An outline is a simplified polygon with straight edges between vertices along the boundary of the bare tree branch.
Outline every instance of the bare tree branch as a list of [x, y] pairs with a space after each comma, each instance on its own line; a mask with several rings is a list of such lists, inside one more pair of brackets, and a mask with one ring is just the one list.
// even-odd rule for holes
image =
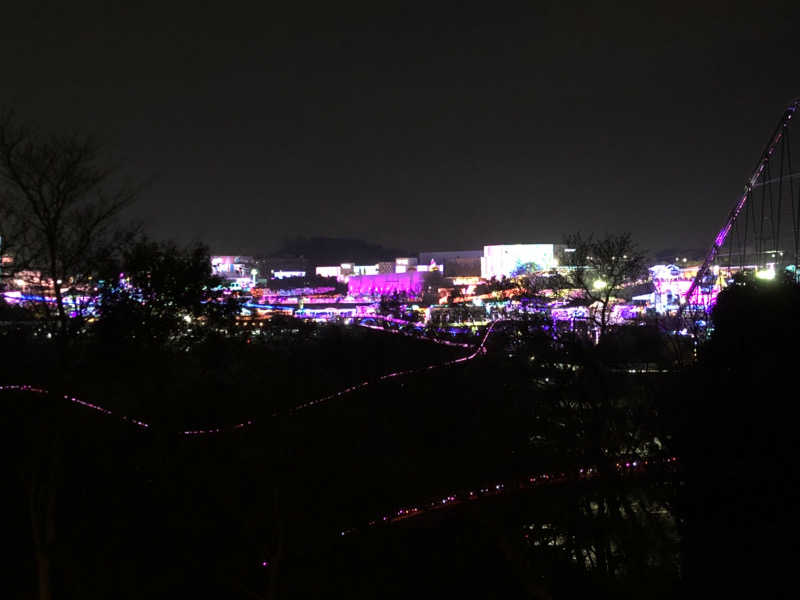
[[7, 257], [2, 274], [6, 278], [22, 271], [39, 272], [41, 282], [50, 287], [55, 299], [55, 318], [62, 336], [68, 332], [69, 319], [64, 292], [85, 287], [99, 264], [117, 246], [113, 226], [119, 214], [135, 200], [141, 188], [115, 182], [116, 170], [101, 163], [101, 147], [92, 137], [79, 135], [42, 135], [30, 127], [19, 124], [13, 111], [7, 110], [0, 113], [0, 255]]
[[611, 304], [613, 299], [626, 284], [632, 284], [644, 277], [646, 272], [644, 255], [632, 239], [631, 234], [608, 235], [600, 240], [591, 235], [587, 236], [577, 233], [566, 237], [567, 251], [566, 271], [562, 285], [567, 288], [577, 289], [590, 305], [600, 304], [599, 311], [593, 316], [601, 337], [605, 335], [609, 322]]

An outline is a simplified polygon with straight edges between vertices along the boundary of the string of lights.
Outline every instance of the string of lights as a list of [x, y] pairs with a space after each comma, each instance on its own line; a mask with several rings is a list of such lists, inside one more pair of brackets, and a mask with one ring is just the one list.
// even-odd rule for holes
[[[595, 467], [577, 469], [571, 473], [559, 472], [541, 473], [519, 480], [498, 482], [465, 490], [454, 491], [422, 502], [407, 504], [368, 521], [365, 527], [350, 527], [339, 531], [340, 536], [355, 534], [364, 530], [397, 523], [452, 507], [484, 499], [545, 486], [563, 484], [573, 481], [593, 479], [599, 475]], [[496, 321], [490, 325], [476, 349], [469, 355], [443, 363], [430, 365], [420, 368], [392, 372], [377, 379], [376, 383], [393, 378], [432, 370], [470, 361], [485, 353], [486, 344], [494, 329], [502, 321]], [[659, 463], [669, 466], [677, 466], [678, 457], [673, 456], [663, 459], [636, 460], [616, 463], [615, 467], [618, 471], [630, 473], [642, 473], [652, 464]], [[240, 430], [253, 424], [253, 419], [230, 426], [180, 431], [179, 435], [189, 437], [217, 434]], [[373, 382], [365, 381], [335, 393], [294, 407], [290, 414], [346, 395], [368, 386]], [[96, 404], [84, 401], [74, 396], [63, 395], [63, 399], [107, 416], [115, 415], [111, 410]], [[19, 385], [0, 385], [0, 391], [19, 391], [42, 395], [49, 395], [49, 391], [43, 388], [25, 384]], [[126, 415], [116, 415], [119, 419], [142, 429], [150, 429], [150, 424]], [[270, 560], [261, 560], [259, 564], [263, 568], [270, 567]]]
[[[496, 483], [450, 493], [421, 502], [406, 505], [368, 521], [366, 528], [372, 528], [383, 525], [388, 525], [450, 507], [475, 501], [484, 498], [492, 497], [535, 488], [597, 478], [600, 474], [595, 467], [577, 469], [572, 472], [560, 472], [540, 473], [523, 479]], [[615, 470], [628, 474], [643, 474], [649, 466], [657, 464], [676, 468], [679, 459], [673, 456], [662, 458], [628, 461], [615, 463]], [[344, 536], [360, 532], [363, 528], [352, 527], [338, 531], [340, 536]]]
[[[414, 333], [398, 330], [389, 329], [375, 325], [371, 325], [357, 320], [356, 324], [361, 327], [392, 334], [398, 334], [406, 337], [410, 337], [416, 339], [421, 339], [429, 342], [452, 347], [469, 348], [473, 348], [474, 344], [456, 342], [423, 335], [420, 333]], [[413, 323], [392, 319], [383, 319], [392, 322], [399, 322], [413, 326]]]
[[[420, 373], [461, 363], [472, 360], [485, 352], [485, 346], [487, 341], [497, 324], [501, 323], [501, 321], [494, 321], [487, 329], [480, 343], [472, 353], [463, 357], [442, 363], [433, 364], [420, 368], [397, 371], [386, 374], [378, 378], [374, 383], [379, 383], [397, 377]], [[290, 412], [294, 412], [322, 404], [331, 400], [341, 397], [368, 386], [374, 382], [367, 380], [330, 395], [298, 405]]]
[[[42, 395], [51, 395], [48, 390], [30, 385], [22, 384], [12, 384], [8, 385], [0, 385], [0, 391], [19, 391], [32, 393]], [[85, 401], [75, 397], [65, 394], [63, 399], [75, 404], [91, 409], [103, 415], [114, 415], [112, 411], [102, 406]], [[150, 424], [126, 415], [116, 415], [122, 420], [143, 429], [150, 429]]]
[[[373, 381], [367, 380], [323, 397], [297, 405], [289, 410], [287, 414], [294, 414], [302, 410], [323, 404], [332, 400], [346, 396], [358, 390], [365, 388], [374, 383], [379, 383], [393, 378], [420, 373], [450, 366], [472, 360], [485, 352], [486, 342], [496, 326], [503, 321], [498, 320], [492, 323], [487, 329], [479, 344], [470, 355], [442, 363], [437, 363], [418, 368], [395, 371], [384, 375]], [[151, 424], [126, 415], [118, 415], [108, 408], [65, 394], [62, 398], [74, 404], [80, 405], [107, 416], [117, 416], [120, 420], [134, 425], [142, 429], [151, 429]], [[182, 430], [176, 433], [181, 436], [192, 437], [211, 435], [239, 431], [255, 424], [254, 418], [231, 425]], [[50, 392], [46, 389], [26, 384], [8, 384], [0, 386], [0, 392], [7, 391], [17, 391], [49, 396]], [[276, 417], [281, 413], [277, 412], [272, 413], [272, 417]]]

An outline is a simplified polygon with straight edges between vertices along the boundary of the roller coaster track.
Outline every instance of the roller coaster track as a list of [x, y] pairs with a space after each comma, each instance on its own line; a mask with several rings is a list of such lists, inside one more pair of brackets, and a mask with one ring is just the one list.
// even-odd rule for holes
[[786, 108], [750, 176], [745, 185], [743, 193], [729, 212], [723, 225], [715, 237], [695, 278], [685, 294], [687, 305], [703, 279], [708, 273], [720, 249], [723, 245], [739, 215], [750, 197], [752, 191], [757, 185], [774, 152], [784, 135], [795, 113], [800, 105], [800, 98], [796, 98]]

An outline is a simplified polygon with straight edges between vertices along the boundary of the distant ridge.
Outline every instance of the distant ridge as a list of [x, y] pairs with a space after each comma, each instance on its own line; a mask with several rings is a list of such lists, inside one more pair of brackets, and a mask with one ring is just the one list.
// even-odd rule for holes
[[372, 264], [382, 260], [392, 260], [399, 256], [411, 256], [407, 250], [389, 248], [359, 239], [319, 237], [305, 237], [299, 236], [285, 241], [279, 249], [267, 256], [272, 257], [302, 257], [316, 264], [327, 264], [336, 265], [344, 261], [352, 261], [362, 264]]

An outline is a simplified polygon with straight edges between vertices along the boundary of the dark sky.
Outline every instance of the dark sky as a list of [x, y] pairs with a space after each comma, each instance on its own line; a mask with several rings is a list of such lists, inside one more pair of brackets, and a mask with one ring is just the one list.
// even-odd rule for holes
[[3, 101], [42, 126], [95, 132], [108, 141], [110, 152], [136, 178], [156, 177], [130, 216], [144, 219], [152, 235], [181, 241], [203, 240], [219, 252], [251, 252], [274, 249], [286, 235], [349, 236], [415, 250], [477, 248], [488, 242], [560, 241], [565, 233], [629, 230], [647, 248], [706, 246], [733, 203], [786, 103], [800, 94], [800, 39], [795, 3], [741, 5], [703, 1], [617, 8], [620, 3], [531, 3], [528, 12], [495, 8], [495, 3], [437, 5], [376, 3], [319, 10], [314, 3], [287, 3], [296, 7], [275, 9], [270, 2], [208, 4], [132, 3], [128, 10], [88, 2], [18, 3], [17, 8], [3, 7], [0, 52]]

